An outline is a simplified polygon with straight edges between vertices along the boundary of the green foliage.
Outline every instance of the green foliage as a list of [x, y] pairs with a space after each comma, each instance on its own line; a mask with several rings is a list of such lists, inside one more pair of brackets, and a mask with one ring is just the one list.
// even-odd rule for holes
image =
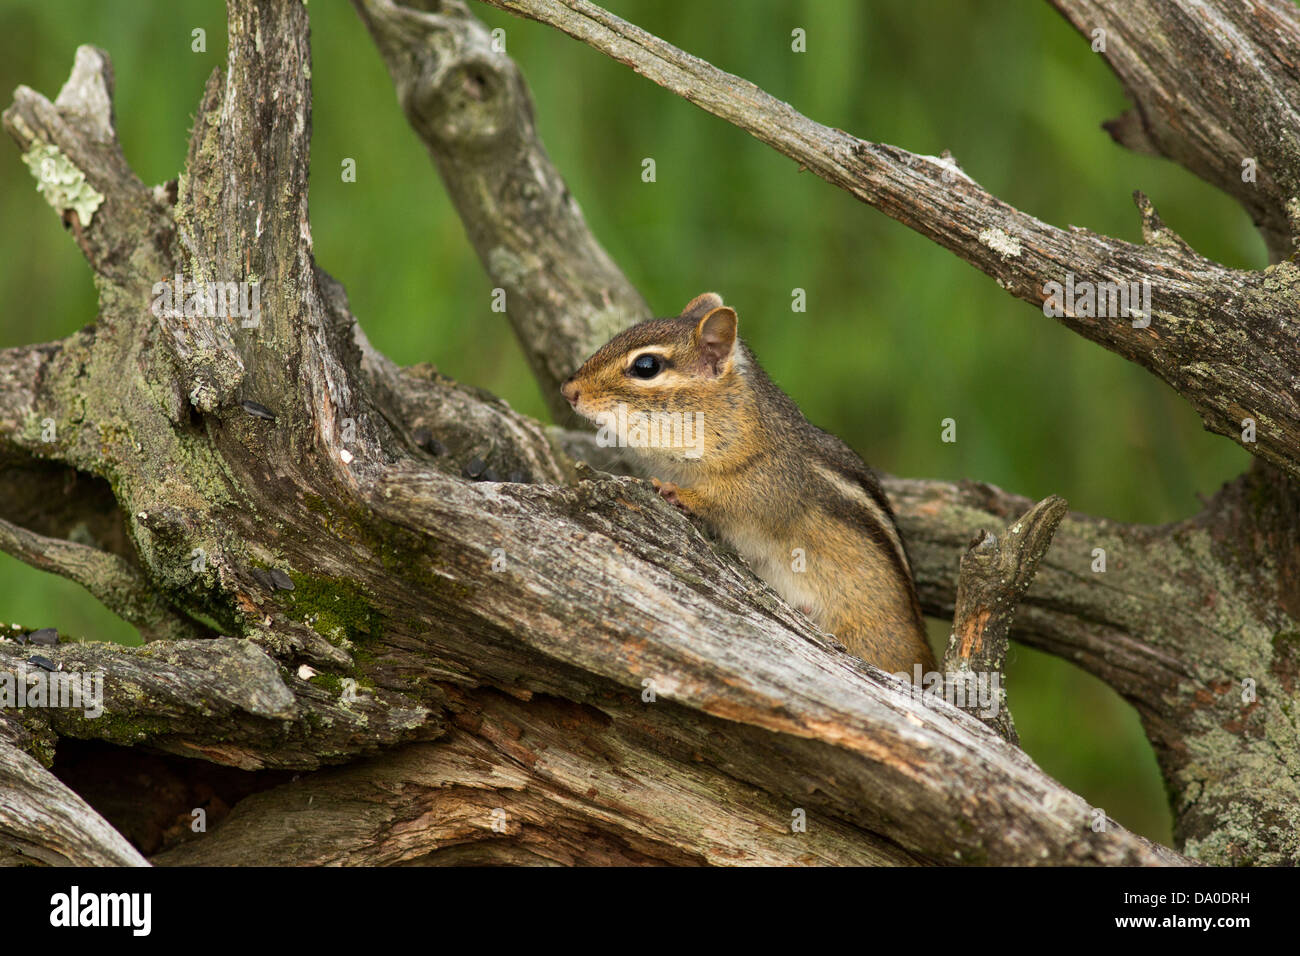
[[[840, 434], [876, 466], [899, 475], [982, 479], [1035, 498], [1058, 492], [1076, 509], [1127, 521], [1162, 522], [1195, 512], [1197, 499], [1244, 468], [1247, 456], [1227, 441], [1204, 433], [1193, 411], [1152, 376], [1066, 331], [953, 257], [716, 119], [653, 86], [624, 67], [544, 27], [477, 7], [490, 26], [501, 26], [533, 89], [541, 134], [595, 232], [660, 314], [671, 314], [702, 290], [718, 290], [740, 313], [743, 333], [770, 372], [816, 422]], [[1138, 187], [1151, 196], [1166, 222], [1204, 254], [1234, 266], [1259, 269], [1266, 257], [1245, 212], [1177, 166], [1116, 148], [1098, 124], [1129, 107], [1120, 87], [1099, 56], [1046, 4], [896, 0], [748, 0], [740, 17], [733, 3], [609, 0], [613, 11], [770, 91], [822, 123], [931, 155], [950, 149], [967, 173], [1007, 201], [1053, 224], [1076, 224], [1135, 241], [1141, 233], [1129, 193]], [[490, 287], [423, 150], [402, 118], [388, 75], [349, 4], [326, 0], [311, 5], [314, 63], [312, 229], [318, 262], [342, 282], [373, 343], [401, 364], [432, 360], [448, 375], [492, 390], [529, 414], [545, 416], [543, 403], [503, 316], [490, 311]], [[117, 121], [127, 156], [147, 184], [177, 176], [203, 83], [225, 58], [224, 6], [215, 0], [146, 3], [0, 0], [0, 88], [26, 84], [52, 97], [66, 78], [78, 43], [96, 43], [115, 60]], [[1028, 751], [1051, 773], [1139, 832], [1168, 841], [1169, 825], [1158, 775], [1133, 711], [1102, 685], [1064, 663], [1018, 648], [1009, 683], [1010, 702]], [[13, 149], [1, 167], [0, 346], [56, 339], [94, 319], [95, 290], [81, 258]], [[67, 583], [0, 556], [7, 619], [121, 640], [134, 633]], [[958, 421], [957, 443], [939, 442], [940, 420]], [[806, 29], [808, 53], [791, 53], [791, 30]], [[656, 159], [657, 183], [641, 182], [641, 160]], [[190, 52], [194, 28], [207, 31], [207, 53]], [[790, 311], [795, 288], [807, 292], [807, 313]], [[356, 160], [357, 182], [341, 181], [346, 158]]]

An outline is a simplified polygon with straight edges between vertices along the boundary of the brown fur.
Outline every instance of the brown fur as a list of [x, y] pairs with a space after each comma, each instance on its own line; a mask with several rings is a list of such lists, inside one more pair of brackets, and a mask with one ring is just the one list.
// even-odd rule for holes
[[[746, 345], [736, 337], [736, 316], [714, 293], [693, 300], [678, 318], [647, 320], [621, 333], [591, 356], [561, 389], [579, 413], [594, 420], [624, 403], [629, 411], [703, 416], [703, 454], [696, 460], [677, 448], [634, 448], [651, 472], [675, 486], [676, 501], [699, 516], [750, 562], [758, 574], [858, 656], [890, 672], [935, 669], [913, 583], [910, 565], [889, 504], [873, 472], [844, 442], [808, 422], [791, 399], [767, 377]], [[666, 368], [652, 380], [641, 380], [628, 373], [631, 362], [647, 350], [661, 357]], [[792, 571], [794, 548], [804, 550], [806, 571]]]

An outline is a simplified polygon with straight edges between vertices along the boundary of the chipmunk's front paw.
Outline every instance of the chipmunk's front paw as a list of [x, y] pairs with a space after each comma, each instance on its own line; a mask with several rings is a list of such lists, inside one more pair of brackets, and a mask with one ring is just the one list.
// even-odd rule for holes
[[662, 482], [652, 476], [651, 480], [654, 486], [664, 500], [676, 507], [683, 512], [687, 514], [691, 513], [689, 508], [681, 501], [678, 495], [678, 486], [671, 482]]

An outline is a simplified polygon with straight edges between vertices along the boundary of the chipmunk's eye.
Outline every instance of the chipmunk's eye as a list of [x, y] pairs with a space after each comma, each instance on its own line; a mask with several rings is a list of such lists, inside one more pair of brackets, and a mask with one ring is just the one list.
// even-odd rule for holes
[[639, 378], [646, 379], [653, 378], [663, 370], [663, 361], [659, 356], [652, 353], [643, 353], [634, 360], [629, 370], [631, 374]]

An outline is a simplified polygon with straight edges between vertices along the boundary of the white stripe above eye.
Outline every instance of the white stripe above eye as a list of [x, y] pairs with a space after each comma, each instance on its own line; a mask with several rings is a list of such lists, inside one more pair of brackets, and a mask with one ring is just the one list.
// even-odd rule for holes
[[624, 370], [625, 372], [630, 369], [635, 360], [641, 356], [647, 354], [654, 355], [666, 361], [670, 360], [670, 354], [651, 347], [646, 347], [631, 351], [625, 356]]

